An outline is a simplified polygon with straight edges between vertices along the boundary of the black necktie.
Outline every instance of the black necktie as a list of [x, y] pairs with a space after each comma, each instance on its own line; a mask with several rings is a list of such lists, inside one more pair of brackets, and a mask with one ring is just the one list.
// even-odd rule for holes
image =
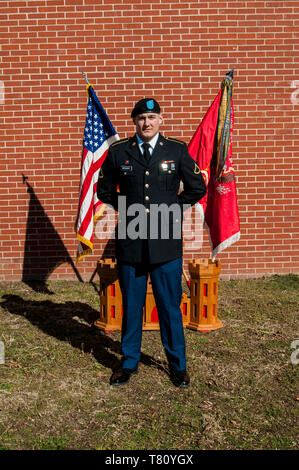
[[145, 159], [146, 162], [149, 163], [151, 158], [150, 151], [149, 153], [149, 148], [151, 147], [149, 143], [143, 143], [142, 145], [144, 149], [144, 151], [143, 155]]

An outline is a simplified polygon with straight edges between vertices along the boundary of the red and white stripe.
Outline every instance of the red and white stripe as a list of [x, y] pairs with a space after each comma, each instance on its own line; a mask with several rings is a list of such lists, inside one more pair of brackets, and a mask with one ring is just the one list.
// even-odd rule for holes
[[93, 240], [94, 222], [100, 215], [104, 206], [97, 196], [97, 186], [99, 171], [106, 157], [110, 145], [119, 139], [118, 133], [105, 140], [101, 146], [94, 153], [84, 147], [82, 153], [81, 171], [79, 197], [79, 204], [75, 230], [79, 241], [77, 253], [77, 261], [93, 251]]

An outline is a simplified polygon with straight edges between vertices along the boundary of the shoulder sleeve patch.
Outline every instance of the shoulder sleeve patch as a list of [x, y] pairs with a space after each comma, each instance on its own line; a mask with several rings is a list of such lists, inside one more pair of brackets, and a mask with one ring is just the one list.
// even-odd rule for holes
[[184, 145], [185, 143], [184, 141], [171, 137], [166, 137], [167, 140], [178, 143]]
[[126, 138], [123, 138], [125, 139], [121, 139], [111, 144], [110, 147], [114, 147], [120, 144], [128, 141], [130, 139]]
[[194, 174], [199, 174], [201, 172], [199, 166], [198, 167], [197, 163], [195, 163], [194, 172]]

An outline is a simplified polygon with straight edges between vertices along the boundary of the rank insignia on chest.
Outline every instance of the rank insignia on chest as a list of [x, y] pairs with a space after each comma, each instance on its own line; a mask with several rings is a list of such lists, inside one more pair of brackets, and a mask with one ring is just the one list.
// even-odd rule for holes
[[175, 161], [163, 161], [161, 164], [161, 168], [162, 172], [168, 173], [172, 173], [175, 172], [176, 166], [176, 165]]

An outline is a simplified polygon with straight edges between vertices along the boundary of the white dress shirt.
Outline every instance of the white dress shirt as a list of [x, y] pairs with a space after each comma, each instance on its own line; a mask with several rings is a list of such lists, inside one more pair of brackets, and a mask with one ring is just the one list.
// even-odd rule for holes
[[[159, 137], [159, 133], [158, 133], [148, 142], [150, 145], [149, 151], [152, 156], [152, 154], [156, 144]], [[136, 134], [137, 140], [138, 146], [139, 144], [139, 148], [141, 152], [142, 155], [144, 153], [144, 149], [142, 146], [144, 142], [138, 135], [139, 134]]]

